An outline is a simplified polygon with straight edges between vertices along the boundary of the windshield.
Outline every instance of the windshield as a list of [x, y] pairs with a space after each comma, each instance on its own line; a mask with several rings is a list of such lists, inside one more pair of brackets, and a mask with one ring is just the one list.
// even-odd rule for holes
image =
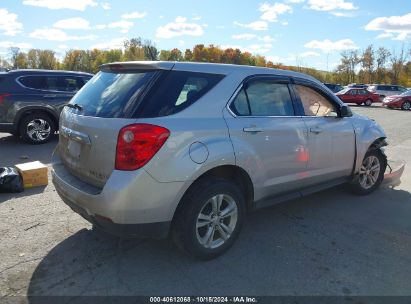
[[348, 88], [347, 89], [343, 89], [340, 91], [336, 93], [340, 94], [344, 94], [346, 93], [351, 89]]
[[72, 111], [76, 111], [79, 115], [100, 117], [109, 118], [124, 118], [129, 111], [133, 108], [134, 103], [141, 94], [146, 86], [152, 79], [156, 71], [149, 72], [143, 71], [134, 73], [122, 73], [100, 72], [91, 79], [87, 83], [73, 98], [69, 103], [79, 105], [82, 109], [78, 111], [72, 109]]
[[403, 96], [411, 96], [411, 90], [407, 90], [409, 91], [405, 91], [405, 92], [399, 95]]

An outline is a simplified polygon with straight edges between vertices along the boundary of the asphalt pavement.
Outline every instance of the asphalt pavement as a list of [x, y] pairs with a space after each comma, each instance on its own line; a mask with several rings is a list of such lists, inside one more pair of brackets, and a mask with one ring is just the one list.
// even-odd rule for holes
[[[170, 240], [122, 240], [91, 230], [91, 225], [64, 205], [52, 185], [28, 190], [21, 194], [0, 194], [0, 298], [5, 300], [14, 295], [23, 302], [36, 303], [36, 295], [68, 295], [67, 302], [75, 303], [78, 295], [179, 295], [328, 295], [353, 296], [411, 295], [411, 129], [411, 113], [374, 107], [353, 107], [354, 111], [375, 119], [386, 130], [390, 145], [388, 152], [390, 158], [407, 160], [408, 164], [400, 186], [394, 189], [383, 188], [368, 196], [355, 196], [346, 192], [344, 187], [338, 187], [300, 199], [287, 202], [249, 214], [244, 228], [237, 242], [225, 255], [208, 262], [195, 261], [180, 253]], [[46, 145], [30, 146], [7, 134], [0, 134], [0, 167], [17, 163], [38, 160], [49, 165], [51, 153], [57, 143], [57, 139]]]

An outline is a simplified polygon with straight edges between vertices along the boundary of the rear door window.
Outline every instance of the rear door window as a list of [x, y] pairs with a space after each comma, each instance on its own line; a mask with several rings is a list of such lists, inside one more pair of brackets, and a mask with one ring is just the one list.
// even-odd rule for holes
[[18, 80], [21, 84], [27, 88], [42, 90], [45, 90], [47, 87], [47, 81], [46, 77], [42, 76], [26, 76], [18, 78]]
[[257, 80], [246, 85], [239, 93], [229, 108], [238, 116], [294, 116], [294, 109], [288, 85], [283, 83], [277, 83], [267, 80]]

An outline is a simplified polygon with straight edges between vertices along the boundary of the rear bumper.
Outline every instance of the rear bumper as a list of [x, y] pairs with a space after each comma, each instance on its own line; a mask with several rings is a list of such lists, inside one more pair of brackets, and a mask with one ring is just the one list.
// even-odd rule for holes
[[70, 208], [99, 229], [107, 233], [118, 237], [127, 238], [164, 238], [168, 235], [171, 223], [171, 221], [165, 222], [152, 223], [140, 224], [117, 224], [106, 218], [96, 215], [89, 214], [86, 210], [72, 202], [68, 198], [57, 191], [63, 200]]
[[403, 161], [390, 161], [390, 159], [387, 163], [387, 167], [386, 172], [384, 175], [384, 179], [382, 183], [382, 185], [394, 187], [400, 185], [401, 183], [401, 177], [404, 171], [405, 166], [405, 162]]
[[65, 203], [91, 223], [112, 234], [125, 237], [149, 237], [160, 238], [166, 236], [184, 184], [183, 182], [160, 183], [151, 177], [145, 170], [127, 171], [120, 171], [114, 170], [102, 189], [90, 185], [81, 181], [67, 171], [56, 153], [54, 152], [52, 162], [52, 180], [57, 192]]

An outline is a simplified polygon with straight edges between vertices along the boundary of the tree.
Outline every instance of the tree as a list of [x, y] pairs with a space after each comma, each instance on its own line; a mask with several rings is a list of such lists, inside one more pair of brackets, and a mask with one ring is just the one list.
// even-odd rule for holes
[[378, 83], [385, 82], [386, 68], [386, 64], [391, 55], [390, 51], [387, 49], [383, 47], [379, 47], [377, 51], [377, 56], [376, 63], [377, 61], [376, 75], [376, 79]]
[[145, 51], [143, 47], [142, 40], [142, 39], [138, 37], [139, 38], [133, 38], [129, 40], [125, 40], [124, 43], [124, 60], [129, 61], [145, 60], [146, 58]]
[[146, 59], [153, 61], [159, 60], [158, 59], [158, 55], [159, 53], [154, 43], [150, 40], [145, 40], [143, 45], [142, 45]]
[[404, 64], [406, 60], [406, 54], [404, 50], [404, 47], [402, 47], [400, 52], [399, 54], [394, 50], [390, 58], [391, 60], [392, 79], [392, 83], [394, 84], [398, 84], [399, 82], [399, 77], [404, 67]]
[[364, 70], [364, 82], [367, 83], [372, 83], [373, 79], [374, 67], [374, 52], [373, 45], [369, 45], [364, 51], [362, 54], [361, 61], [362, 66]]
[[10, 47], [9, 52], [10, 50], [10, 58], [11, 64], [13, 69], [17, 69], [19, 68], [17, 59], [19, 55], [20, 51], [20, 48], [16, 47]]

